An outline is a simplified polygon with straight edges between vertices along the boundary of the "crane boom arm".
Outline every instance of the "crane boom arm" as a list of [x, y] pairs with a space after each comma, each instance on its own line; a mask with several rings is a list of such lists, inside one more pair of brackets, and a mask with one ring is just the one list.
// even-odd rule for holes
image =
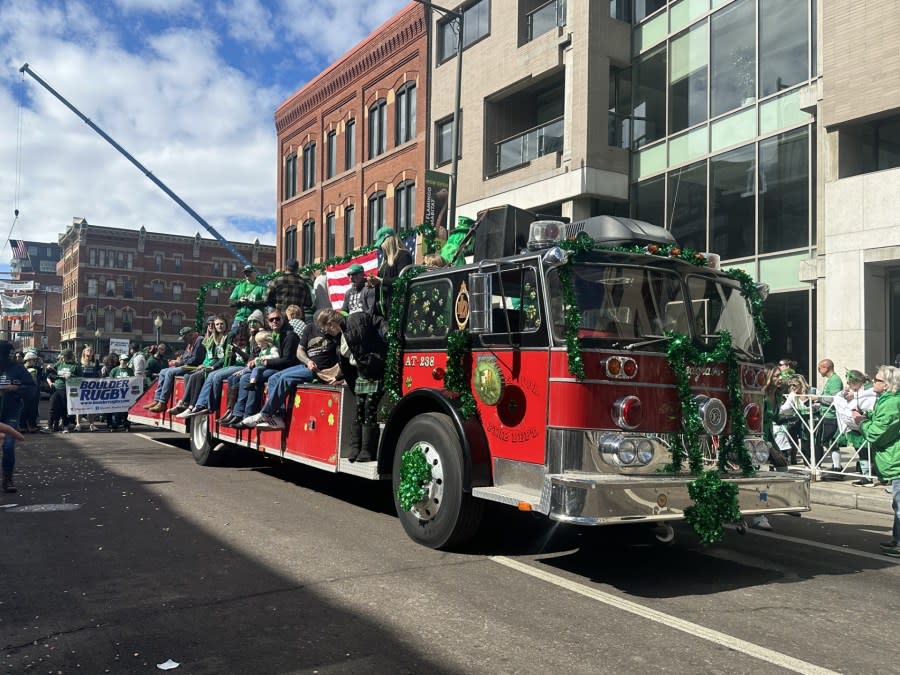
[[245, 266], [251, 264], [234, 245], [223, 237], [204, 219], [167, 186], [117, 142], [94, 123], [32, 70], [27, 62], [18, 70], [28, 74], [62, 103], [134, 165], [150, 180], [186, 211], [201, 225], [226, 249]]

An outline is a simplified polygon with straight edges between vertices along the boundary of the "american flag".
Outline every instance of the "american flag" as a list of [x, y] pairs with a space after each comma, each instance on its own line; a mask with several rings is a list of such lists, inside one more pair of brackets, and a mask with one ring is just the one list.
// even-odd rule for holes
[[11, 243], [12, 252], [14, 259], [24, 260], [28, 260], [28, 255], [27, 248], [23, 240], [17, 240]]
[[349, 276], [347, 270], [351, 265], [356, 264], [362, 265], [367, 276], [376, 274], [379, 266], [379, 252], [377, 249], [356, 257], [346, 262], [331, 266], [326, 268], [326, 280], [330, 299], [334, 310], [342, 307], [345, 295], [350, 286]]

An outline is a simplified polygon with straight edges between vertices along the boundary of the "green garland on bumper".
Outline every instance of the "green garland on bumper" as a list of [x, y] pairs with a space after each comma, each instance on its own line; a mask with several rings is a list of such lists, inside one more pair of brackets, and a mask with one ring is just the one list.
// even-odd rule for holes
[[403, 453], [400, 465], [400, 473], [397, 491], [397, 498], [401, 509], [408, 512], [427, 495], [425, 487], [432, 478], [431, 469], [420, 447], [416, 445]]
[[688, 484], [688, 493], [695, 503], [684, 511], [685, 518], [704, 544], [711, 544], [722, 540], [724, 532], [723, 523], [735, 522], [741, 519], [738, 501], [738, 488], [736, 484], [723, 481], [716, 470], [709, 470]]

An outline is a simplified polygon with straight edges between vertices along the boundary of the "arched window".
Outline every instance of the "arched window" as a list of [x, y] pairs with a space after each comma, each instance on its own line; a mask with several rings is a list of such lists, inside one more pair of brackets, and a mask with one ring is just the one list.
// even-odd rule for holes
[[371, 159], [385, 152], [387, 148], [386, 145], [387, 141], [386, 137], [387, 131], [387, 108], [385, 99], [378, 99], [369, 109], [369, 121], [368, 128], [369, 132], [368, 147], [368, 158]]
[[315, 256], [315, 221], [310, 219], [304, 222], [302, 228], [302, 265], [308, 265], [313, 263]]
[[411, 140], [415, 137], [416, 129], [416, 86], [414, 82], [407, 82], [398, 89], [396, 93], [396, 146]]
[[374, 243], [375, 236], [375, 232], [386, 224], [385, 217], [385, 193], [381, 191], [372, 195], [368, 201], [368, 215], [366, 243]]
[[395, 208], [394, 225], [398, 232], [407, 230], [414, 227], [415, 210], [415, 183], [412, 181], [404, 181], [398, 185], [395, 191], [395, 197], [394, 204]]

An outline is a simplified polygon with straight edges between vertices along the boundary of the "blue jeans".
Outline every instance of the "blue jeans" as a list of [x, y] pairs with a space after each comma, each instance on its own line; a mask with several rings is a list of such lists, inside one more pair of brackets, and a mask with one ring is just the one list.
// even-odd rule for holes
[[259, 409], [259, 396], [262, 386], [268, 379], [279, 371], [272, 369], [267, 369], [263, 371], [261, 377], [258, 376], [256, 385], [248, 389], [249, 383], [255, 369], [252, 369], [240, 376], [238, 397], [232, 412], [235, 417], [241, 418], [255, 414]]
[[[6, 435], [3, 440], [2, 447], [2, 471], [3, 475], [11, 476], [15, 466], [15, 440], [12, 436]], [[19, 414], [16, 410], [16, 415], [2, 420], [6, 424], [18, 430]]]
[[175, 377], [185, 372], [183, 367], [177, 366], [166, 368], [160, 371], [158, 379], [158, 387], [154, 395], [154, 401], [159, 402], [167, 402], [174, 388]]
[[892, 481], [892, 503], [894, 514], [894, 518], [892, 532], [892, 540], [900, 546], [900, 479], [896, 479]]
[[218, 408], [219, 400], [222, 388], [222, 383], [231, 375], [243, 369], [243, 366], [229, 366], [211, 372], [207, 377], [199, 394], [196, 405], [205, 407], [214, 410]]
[[267, 415], [279, 414], [283, 411], [285, 398], [290, 390], [299, 383], [310, 382], [315, 378], [313, 373], [307, 366], [300, 364], [275, 373], [268, 379], [268, 394], [266, 402], [263, 406], [261, 412]]

